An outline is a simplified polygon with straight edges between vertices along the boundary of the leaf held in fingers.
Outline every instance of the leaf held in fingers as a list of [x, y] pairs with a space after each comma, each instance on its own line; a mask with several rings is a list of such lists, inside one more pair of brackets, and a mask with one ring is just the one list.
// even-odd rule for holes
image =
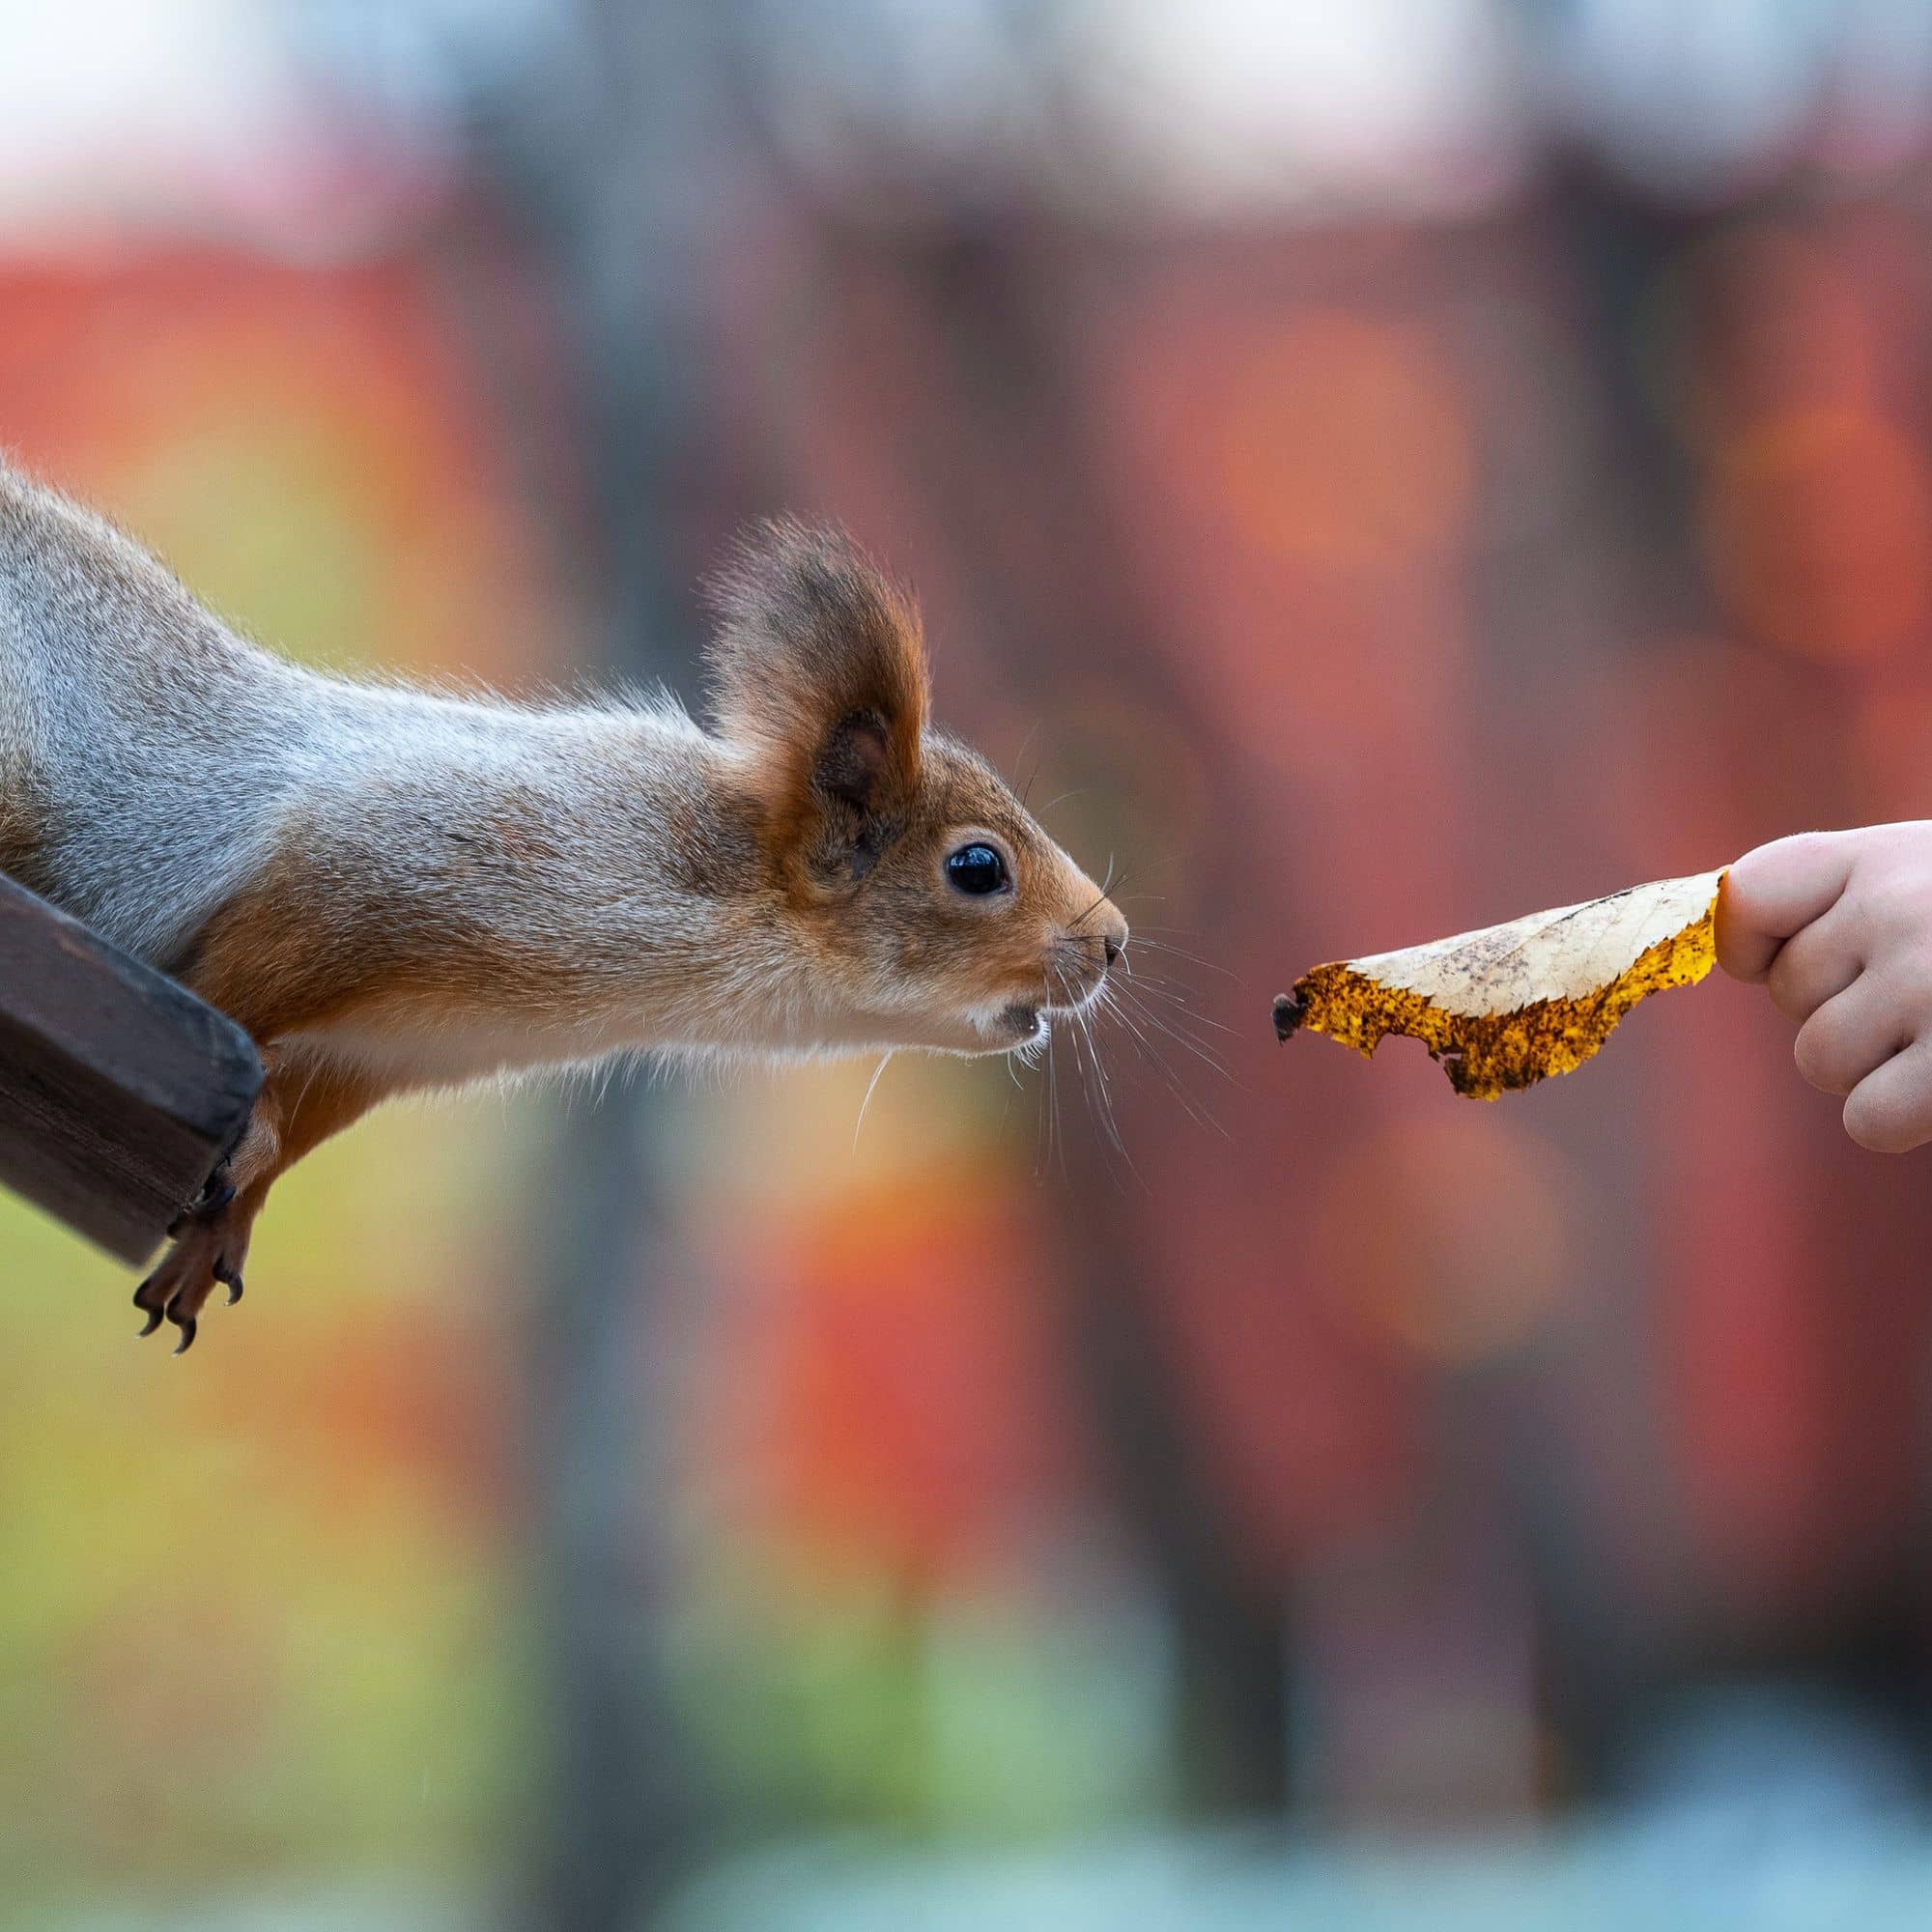
[[1305, 1025], [1369, 1056], [1388, 1033], [1419, 1038], [1441, 1064], [1458, 1094], [1486, 1100], [1575, 1068], [1595, 1054], [1628, 1011], [1650, 993], [1701, 980], [1715, 962], [1715, 915], [1722, 870], [1631, 888], [1615, 895], [1405, 950], [1315, 967], [1275, 1002], [1274, 1020], [1281, 1039]]

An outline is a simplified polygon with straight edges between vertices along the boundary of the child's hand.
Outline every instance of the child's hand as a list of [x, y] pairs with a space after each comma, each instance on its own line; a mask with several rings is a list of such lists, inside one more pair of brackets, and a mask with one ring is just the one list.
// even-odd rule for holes
[[1932, 821], [1917, 821], [1831, 833], [1804, 834], [1774, 841], [1746, 854], [1729, 869], [1716, 918], [1719, 964], [1737, 978], [1765, 983], [1777, 1009], [1800, 1025], [1793, 1053], [1804, 1078], [1825, 1092], [1846, 1096], [1843, 1122], [1852, 1139], [1874, 1151], [1904, 1151], [1932, 1138]]

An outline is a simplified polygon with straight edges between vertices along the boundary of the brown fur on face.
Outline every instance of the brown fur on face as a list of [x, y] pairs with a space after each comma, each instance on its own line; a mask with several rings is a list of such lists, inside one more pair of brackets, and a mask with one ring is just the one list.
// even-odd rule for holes
[[[782, 523], [741, 557], [720, 586], [724, 627], [712, 659], [720, 734], [747, 752], [750, 782], [763, 809], [761, 840], [791, 934], [824, 978], [839, 985], [853, 1009], [902, 1028], [911, 1042], [962, 1052], [1005, 1051], [1037, 1037], [1042, 1011], [1077, 1008], [1094, 996], [1127, 940], [1127, 925], [1101, 889], [1051, 839], [997, 773], [972, 750], [927, 728], [927, 670], [918, 608], [840, 530]], [[973, 842], [990, 843], [1005, 860], [1009, 882], [998, 893], [971, 897], [948, 882], [947, 856]]]

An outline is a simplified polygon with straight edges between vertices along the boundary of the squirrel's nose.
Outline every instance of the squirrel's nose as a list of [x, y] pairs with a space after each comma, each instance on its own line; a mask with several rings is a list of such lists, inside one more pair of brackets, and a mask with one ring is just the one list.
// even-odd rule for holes
[[1102, 937], [1106, 963], [1110, 968], [1119, 961], [1122, 952], [1122, 942], [1110, 935]]
[[1101, 932], [1106, 968], [1112, 968], [1122, 957], [1129, 935], [1129, 928], [1126, 923], [1110, 904], [1106, 909], [1108, 917]]

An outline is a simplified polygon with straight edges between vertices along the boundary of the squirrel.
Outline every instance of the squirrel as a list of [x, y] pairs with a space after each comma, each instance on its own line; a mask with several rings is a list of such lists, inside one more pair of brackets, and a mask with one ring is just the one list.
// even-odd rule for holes
[[218, 621], [149, 553], [96, 515], [0, 462], [0, 868], [233, 1016], [259, 1046], [267, 1080], [241, 1139], [171, 1230], [171, 1246], [133, 1297], [151, 1335], [165, 1319], [187, 1350], [215, 1285], [240, 1299], [252, 1227], [277, 1179], [318, 1145], [388, 1098], [636, 1053], [777, 1059], [907, 1048], [959, 1055], [1004, 1054], [1042, 1043], [1054, 1019], [1094, 1003], [1128, 943], [1127, 923], [980, 755], [929, 724], [927, 666], [918, 605], [838, 526], [784, 519], [754, 529], [709, 586], [718, 623], [707, 648], [709, 729], [671, 697], [530, 703], [324, 674], [269, 653]]

